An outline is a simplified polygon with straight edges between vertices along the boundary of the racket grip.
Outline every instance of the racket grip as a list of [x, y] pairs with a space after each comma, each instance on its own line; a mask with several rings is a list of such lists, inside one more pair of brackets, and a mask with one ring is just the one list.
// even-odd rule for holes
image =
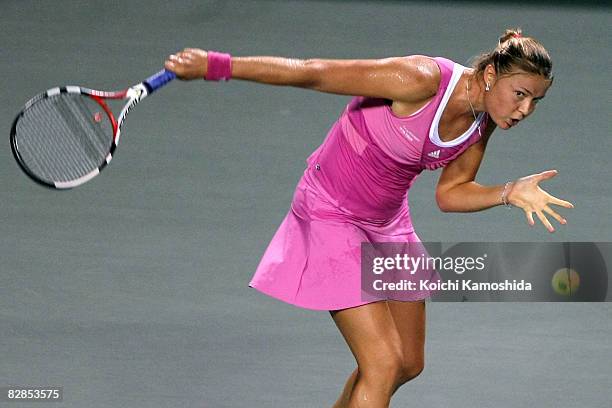
[[176, 74], [170, 71], [164, 69], [148, 78], [143, 82], [147, 88], [149, 94], [153, 92], [162, 87], [171, 81], [176, 78]]

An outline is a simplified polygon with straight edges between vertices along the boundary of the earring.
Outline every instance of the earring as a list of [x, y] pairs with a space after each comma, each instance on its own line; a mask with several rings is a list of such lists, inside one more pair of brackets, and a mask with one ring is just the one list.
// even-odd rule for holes
[[486, 85], [485, 90], [486, 91], [488, 92], [490, 89], [490, 85], [487, 81]]

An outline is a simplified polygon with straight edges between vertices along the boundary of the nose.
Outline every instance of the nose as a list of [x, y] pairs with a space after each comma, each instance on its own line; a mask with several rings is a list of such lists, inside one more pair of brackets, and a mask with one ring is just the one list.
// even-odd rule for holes
[[528, 116], [532, 112], [535, 107], [531, 102], [532, 101], [526, 101], [519, 105], [518, 110], [518, 111], [521, 115], [521, 120]]

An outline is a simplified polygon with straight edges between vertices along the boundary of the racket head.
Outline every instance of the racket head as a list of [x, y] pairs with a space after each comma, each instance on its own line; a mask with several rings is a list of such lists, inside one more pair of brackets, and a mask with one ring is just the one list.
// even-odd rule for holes
[[[111, 160], [119, 140], [122, 124], [129, 111], [146, 96], [165, 86], [177, 77], [175, 73], [165, 70], [161, 70], [144, 81], [125, 90], [112, 92], [98, 91], [76, 86], [56, 87], [40, 94], [28, 101], [13, 122], [10, 135], [11, 150], [20, 167], [31, 179], [44, 186], [55, 189], [68, 189], [81, 185], [96, 176]], [[110, 99], [123, 99], [127, 100], [117, 119], [104, 101]]]
[[26, 103], [23, 109], [16, 117], [11, 127], [10, 138], [12, 152], [21, 169], [33, 180], [46, 187], [57, 189], [69, 189], [82, 184], [94, 177], [110, 162], [118, 140], [118, 124], [111, 110], [104, 101], [103, 97], [119, 99], [126, 93], [106, 93], [75, 86], [53, 88], [36, 96]]

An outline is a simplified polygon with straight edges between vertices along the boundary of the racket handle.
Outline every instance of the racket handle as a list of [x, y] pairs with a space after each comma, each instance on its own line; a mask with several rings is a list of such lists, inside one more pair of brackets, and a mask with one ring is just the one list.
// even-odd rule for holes
[[176, 78], [176, 74], [170, 71], [164, 69], [148, 78], [143, 82], [147, 88], [149, 94], [153, 92], [162, 87], [171, 81]]

